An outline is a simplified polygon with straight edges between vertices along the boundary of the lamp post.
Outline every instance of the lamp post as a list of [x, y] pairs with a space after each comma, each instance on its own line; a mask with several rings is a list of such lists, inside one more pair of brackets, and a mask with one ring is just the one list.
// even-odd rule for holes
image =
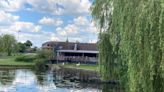
[[19, 34], [21, 31], [22, 30], [18, 30], [18, 42], [19, 40]]

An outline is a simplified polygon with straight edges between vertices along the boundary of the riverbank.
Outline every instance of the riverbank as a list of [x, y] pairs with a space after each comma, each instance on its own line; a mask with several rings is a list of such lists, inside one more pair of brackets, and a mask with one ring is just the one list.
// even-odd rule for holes
[[59, 65], [65, 68], [69, 68], [80, 69], [85, 70], [98, 71], [99, 69], [98, 70], [98, 65], [94, 65], [84, 64], [78, 64], [80, 65], [76, 64], [66, 64], [62, 65]]
[[15, 58], [18, 56], [3, 56], [5, 57], [0, 57], [0, 68], [3, 68], [12, 67], [10, 68], [15, 67], [26, 68], [27, 67], [31, 67], [35, 64], [32, 62], [21, 62], [15, 61]]
[[[10, 68], [14, 67], [17, 68], [18, 67], [22, 68], [26, 67], [30, 67], [34, 66], [34, 62], [26, 62], [20, 61], [22, 62], [16, 61], [15, 62], [15, 58], [19, 56], [20, 55], [17, 55], [13, 56], [6, 56], [0, 57], [0, 68], [12, 67]], [[60, 64], [57, 66], [61, 66], [65, 68], [68, 68], [81, 69], [87, 70], [98, 71], [98, 65], [94, 65], [82, 64], [79, 65], [75, 64], [63, 64], [65, 65]]]
[[[108, 84], [115, 84], [113, 85], [117, 84], [118, 86], [118, 81], [114, 80], [105, 81], [101, 80], [101, 78], [98, 70], [96, 70], [98, 66], [99, 65], [92, 66], [94, 65], [83, 65], [75, 66], [71, 64], [67, 64], [69, 65], [53, 65], [53, 67], [52, 71], [56, 74], [56, 73], [62, 77], [60, 78], [64, 78], [62, 79], [71, 81], [75, 82], [78, 82], [91, 83]], [[90, 68], [85, 68], [88, 67]]]
[[56, 72], [62, 75], [60, 76], [64, 76], [63, 79], [70, 80], [70, 81], [83, 82], [94, 83], [107, 84], [118, 85], [119, 83], [119, 81], [117, 80], [113, 80], [105, 81], [101, 80], [101, 75], [100, 77], [99, 69], [98, 65], [94, 65], [82, 64], [79, 65], [75, 64], [67, 64], [61, 65], [62, 64], [58, 65], [50, 65], [54, 67], [53, 68], [52, 70], [55, 72], [58, 71]]
[[[35, 63], [31, 61], [32, 62], [17, 61], [15, 61], [16, 58], [22, 55], [22, 54], [19, 54], [21, 55], [7, 56], [1, 56], [0, 59], [0, 69], [2, 69], [6, 68], [4, 69], [9, 68], [30, 68], [34, 66], [35, 64]], [[98, 72], [99, 68], [98, 70], [98, 65], [95, 65], [91, 64], [93, 65], [87, 64], [70, 64], [66, 63], [64, 64], [58, 64], [57, 66], [65, 68], [76, 69], [89, 70]], [[33, 54], [23, 54], [23, 55], [26, 55], [30, 57], [31, 56], [33, 56]], [[56, 65], [51, 65], [49, 66], [53, 66], [53, 67], [57, 65], [55, 64]]]
[[4, 70], [13, 69], [32, 69], [33, 67], [33, 65], [20, 65], [22, 66], [18, 65], [0, 65], [0, 70]]
[[49, 66], [55, 69], [56, 68], [61, 68], [59, 67], [63, 68], [76, 69], [86, 70], [98, 72], [98, 70], [99, 72], [98, 65], [82, 64], [77, 65], [79, 64], [57, 64], [59, 65], [54, 64]]
[[[54, 74], [56, 74], [60, 75], [63, 80], [66, 80], [80, 82], [84, 82], [95, 83], [99, 83], [101, 82], [99, 73], [95, 70], [94, 69], [93, 71], [93, 66], [91, 65], [81, 65], [81, 67], [79, 64], [78, 68], [75, 66], [71, 64], [67, 64], [69, 65], [53, 65], [53, 69], [50, 70], [54, 72]], [[84, 69], [84, 66], [86, 67]], [[89, 67], [89, 68], [86, 68], [87, 67]], [[91, 69], [90, 67], [92, 67]]]

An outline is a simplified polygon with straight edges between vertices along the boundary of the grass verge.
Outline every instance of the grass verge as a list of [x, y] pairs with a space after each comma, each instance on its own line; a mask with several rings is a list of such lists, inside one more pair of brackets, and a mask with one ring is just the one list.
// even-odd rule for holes
[[31, 65], [31, 66], [35, 64], [32, 62], [19, 62], [15, 61], [15, 58], [18, 56], [6, 56], [4, 57], [0, 57], [0, 66], [16, 66], [14, 65], [19, 66], [26, 66], [27, 64], [27, 66]]
[[74, 64], [63, 64], [65, 65], [60, 65], [66, 68], [70, 68], [81, 69], [87, 70], [98, 71], [99, 69], [98, 70], [98, 65], [95, 65], [83, 64], [78, 65]]

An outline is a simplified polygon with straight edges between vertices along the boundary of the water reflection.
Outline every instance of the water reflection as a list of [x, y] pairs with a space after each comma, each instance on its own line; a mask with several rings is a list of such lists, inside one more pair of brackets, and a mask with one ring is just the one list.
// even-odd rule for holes
[[[17, 69], [19, 70], [0, 70], [0, 92], [102, 92], [97, 88], [91, 88], [86, 86], [85, 88], [78, 88], [74, 87], [75, 83], [71, 83], [69, 81], [67, 85], [67, 83], [63, 82], [63, 84], [58, 82], [56, 79], [57, 79], [57, 76], [53, 73], [52, 72], [40, 73], [39, 74], [34, 72], [31, 70], [21, 69]], [[71, 86], [68, 87], [68, 84], [71, 85]]]
[[0, 84], [6, 85], [10, 85], [15, 77], [15, 72], [12, 72], [8, 70], [7, 70], [3, 72], [1, 70], [0, 73]]
[[118, 88], [117, 88], [114, 86], [106, 84], [101, 84], [91, 83], [93, 84], [88, 83], [72, 82], [69, 80], [65, 80], [63, 79], [63, 75], [61, 75], [56, 72], [46, 71], [48, 72], [41, 73], [30, 70], [24, 69], [19, 69], [15, 70], [0, 70], [0, 92], [123, 92]]

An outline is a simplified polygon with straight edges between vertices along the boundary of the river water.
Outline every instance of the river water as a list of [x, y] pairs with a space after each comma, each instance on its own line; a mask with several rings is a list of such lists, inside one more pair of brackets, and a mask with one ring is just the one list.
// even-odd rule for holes
[[92, 84], [87, 83], [83, 83], [73, 82], [63, 80], [59, 80], [60, 78], [60, 76], [56, 75], [52, 72], [48, 71], [43, 73], [39, 73], [34, 71], [30, 69], [17, 69], [13, 70], [10, 69], [6, 70], [0, 70], [0, 92], [109, 92], [109, 88], [110, 90], [110, 92], [121, 92], [118, 90], [113, 89], [115, 88], [110, 88], [110, 86], [108, 85], [103, 86], [99, 84], [92, 83]]

